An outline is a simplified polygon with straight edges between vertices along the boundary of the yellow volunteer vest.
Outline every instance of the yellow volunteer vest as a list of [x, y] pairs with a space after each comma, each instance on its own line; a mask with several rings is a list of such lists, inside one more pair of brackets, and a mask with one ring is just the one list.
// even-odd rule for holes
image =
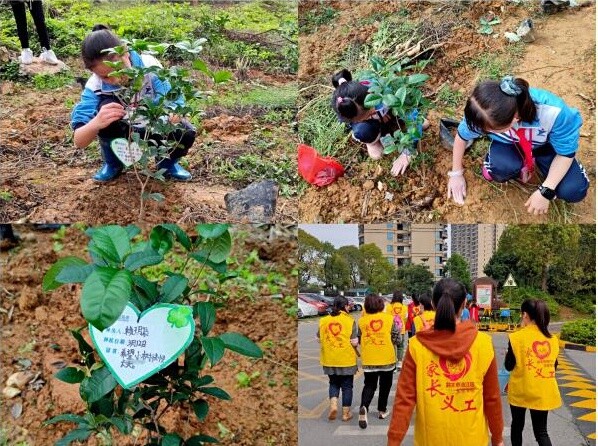
[[559, 345], [557, 337], [546, 338], [535, 324], [524, 327], [520, 330], [509, 335], [509, 338], [516, 361], [516, 365], [510, 376], [508, 394], [508, 400], [511, 405], [538, 410], [551, 410], [561, 406], [561, 399], [555, 375], [555, 361], [559, 353]]
[[447, 446], [487, 446], [490, 439], [487, 420], [483, 408], [483, 383], [484, 377], [494, 357], [494, 353], [491, 338], [487, 334], [478, 333], [466, 356], [458, 362], [451, 362], [435, 354], [422, 345], [417, 336], [410, 338], [409, 351], [416, 364], [416, 383], [417, 395], [414, 446], [442, 445]]
[[319, 329], [319, 336], [321, 345], [320, 360], [322, 366], [333, 367], [349, 367], [357, 365], [357, 358], [355, 350], [350, 343], [350, 339], [354, 322], [353, 318], [343, 311], [337, 316], [325, 316], [320, 320]]
[[435, 311], [425, 311], [420, 315], [414, 317], [414, 321], [416, 333], [424, 329], [424, 324], [423, 320], [425, 320], [428, 326], [428, 328], [433, 327], [435, 318]]
[[391, 303], [387, 305], [385, 311], [392, 316], [399, 315], [401, 316], [403, 322], [402, 327], [401, 334], [405, 334], [405, 329], [408, 311], [407, 306], [398, 302], [394, 302], [396, 303]]
[[358, 324], [361, 334], [361, 360], [363, 365], [371, 366], [395, 364], [396, 360], [395, 349], [391, 341], [391, 332], [393, 323], [393, 317], [386, 313], [381, 312], [373, 314], [366, 314], [359, 319]]

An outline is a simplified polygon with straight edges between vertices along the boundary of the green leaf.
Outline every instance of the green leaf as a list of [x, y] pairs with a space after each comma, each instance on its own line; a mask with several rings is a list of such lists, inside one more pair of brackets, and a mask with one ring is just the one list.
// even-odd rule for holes
[[188, 252], [192, 247], [191, 241], [185, 231], [176, 224], [162, 224], [158, 225], [165, 229], [171, 232], [175, 235], [177, 240]]
[[141, 229], [135, 225], [129, 225], [124, 228], [130, 240], [134, 238], [136, 236], [141, 233]]
[[214, 305], [210, 302], [196, 302], [193, 306], [194, 314], [198, 316], [200, 320], [200, 324], [203, 336], [205, 336], [209, 333], [213, 326], [215, 322], [216, 318], [216, 311]]
[[132, 278], [129, 271], [115, 269], [108, 267], [99, 267], [89, 275], [83, 286], [81, 297], [81, 308], [84, 318], [92, 325], [101, 331], [110, 326], [115, 322], [122, 313], [130, 296], [132, 287]]
[[370, 60], [372, 66], [375, 71], [379, 71], [384, 68], [385, 63], [383, 59], [381, 57], [377, 56], [372, 56]]
[[54, 374], [54, 377], [64, 382], [72, 384], [78, 383], [82, 382], [85, 377], [85, 373], [81, 370], [77, 368], [73, 367], [67, 367], [60, 370]]
[[429, 77], [429, 75], [420, 73], [408, 76], [408, 84], [411, 85], [420, 84], [426, 81]]
[[127, 257], [124, 263], [125, 268], [130, 271], [134, 271], [145, 266], [154, 265], [158, 264], [163, 261], [163, 255], [154, 250], [150, 248], [143, 251], [133, 253], [128, 256]]
[[204, 254], [200, 252], [192, 253], [188, 255], [201, 263], [204, 263], [215, 271], [219, 273], [225, 273], [227, 270], [227, 265], [226, 261], [218, 263], [213, 262], [207, 259], [207, 258]]
[[67, 267], [72, 266], [82, 266], [87, 265], [87, 262], [77, 257], [73, 256], [69, 256], [60, 259], [55, 263], [49, 269], [44, 276], [43, 281], [42, 288], [44, 292], [51, 291], [61, 286], [65, 282], [61, 282], [57, 281], [57, 277], [62, 270]]
[[224, 342], [225, 347], [242, 355], [257, 358], [261, 358], [263, 354], [262, 350], [252, 341], [245, 336], [239, 333], [231, 332], [220, 334], [219, 338]]
[[196, 416], [200, 422], [205, 420], [209, 410], [209, 405], [206, 400], [202, 399], [200, 399], [193, 402], [193, 409]]
[[202, 337], [201, 342], [205, 352], [211, 363], [212, 367], [221, 359], [224, 354], [225, 349], [225, 345], [223, 341], [217, 337]]
[[407, 88], [403, 86], [399, 88], [398, 88], [395, 94], [395, 96], [401, 106], [404, 104], [407, 94]]
[[174, 274], [167, 279], [162, 286], [160, 294], [161, 294], [160, 302], [169, 303], [174, 301], [184, 292], [188, 285], [188, 280], [184, 275]]
[[388, 106], [391, 107], [397, 105], [399, 102], [396, 96], [392, 94], [384, 94], [383, 97], [383, 103]]
[[79, 415], [66, 413], [67, 414], [62, 414], [51, 418], [43, 422], [43, 425], [48, 425], [60, 422], [72, 422], [77, 424], [86, 422], [86, 418]]
[[212, 72], [211, 71], [208, 67], [206, 63], [201, 60], [197, 60], [193, 61], [192, 66], [193, 68], [202, 72], [210, 76], [212, 76]]
[[186, 440], [185, 445], [186, 446], [201, 446], [205, 443], [210, 443], [214, 444], [219, 443], [219, 440], [213, 437], [207, 435], [201, 434], [200, 435], [196, 435]]
[[80, 383], [80, 393], [83, 399], [89, 403], [92, 403], [98, 401], [115, 388], [117, 383], [110, 371], [107, 367], [104, 366], [93, 371], [91, 377], [87, 377]]
[[149, 299], [154, 303], [159, 295], [157, 284], [146, 279], [145, 277], [137, 275], [132, 275], [132, 279], [136, 289], [140, 289], [145, 295]]
[[173, 234], [168, 230], [161, 226], [156, 226], [151, 230], [150, 237], [151, 247], [158, 252], [163, 255], [167, 253], [171, 249], [173, 245]]
[[222, 83], [227, 81], [231, 79], [232, 78], [232, 74], [231, 72], [222, 70], [223, 71], [217, 71], [213, 73], [212, 77], [214, 82], [217, 83]]
[[85, 362], [87, 367], [91, 367], [95, 363], [94, 354], [93, 356], [94, 351], [90, 344], [86, 341], [80, 333], [80, 329], [78, 330], [71, 330], [71, 333], [78, 343], [80, 353], [84, 356]]
[[230, 225], [226, 224], [200, 224], [196, 226], [196, 230], [199, 235], [204, 238], [210, 239], [214, 239], [219, 237], [226, 232], [227, 232]]
[[169, 433], [163, 437], [162, 438], [161, 446], [180, 446], [183, 439], [177, 434], [173, 433]]
[[91, 273], [97, 267], [92, 264], [87, 264], [85, 265], [75, 265], [67, 266], [61, 270], [56, 279], [57, 282], [66, 283], [83, 283]]
[[118, 429], [121, 433], [126, 434], [130, 433], [132, 429], [132, 427], [131, 422], [127, 419], [126, 419], [119, 417], [111, 417], [108, 421]]
[[110, 225], [96, 228], [93, 232], [89, 250], [103, 258], [116, 263], [122, 263], [122, 262], [131, 249], [129, 235], [123, 227], [115, 225]]
[[396, 144], [390, 144], [392, 145], [385, 146], [383, 152], [384, 155], [390, 154], [398, 150], [398, 148]]
[[74, 441], [84, 441], [90, 436], [93, 431], [86, 428], [76, 429], [69, 432], [65, 436], [58, 440], [53, 444], [56, 446], [68, 446]]
[[382, 98], [383, 97], [379, 94], [368, 94], [365, 99], [364, 102], [365, 107], [370, 108], [374, 108], [381, 102]]
[[201, 257], [205, 257], [208, 260], [217, 264], [224, 262], [230, 253], [232, 247], [232, 243], [230, 234], [228, 231], [215, 238], [210, 238], [203, 241], [203, 248], [196, 253]]
[[227, 392], [220, 388], [216, 387], [203, 387], [199, 389], [198, 390], [205, 394], [207, 394], [223, 400], [230, 400], [231, 398], [229, 394]]

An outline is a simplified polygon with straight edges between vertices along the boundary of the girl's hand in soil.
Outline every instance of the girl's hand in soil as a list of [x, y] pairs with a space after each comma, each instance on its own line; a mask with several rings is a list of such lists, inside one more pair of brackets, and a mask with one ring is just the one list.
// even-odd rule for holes
[[460, 205], [464, 205], [464, 200], [466, 196], [466, 182], [463, 175], [463, 171], [449, 171], [448, 192], [448, 199], [453, 198], [454, 202]]
[[391, 174], [394, 176], [402, 175], [405, 171], [409, 164], [411, 158], [412, 157], [404, 153], [402, 153], [393, 163], [393, 165], [391, 169]]
[[121, 104], [117, 103], [110, 103], [102, 106], [96, 116], [92, 120], [98, 130], [103, 129], [107, 127], [112, 123], [121, 119], [125, 116], [126, 113], [124, 108]]
[[528, 213], [533, 213], [534, 215], [538, 215], [547, 214], [550, 202], [550, 201], [542, 196], [539, 190], [534, 192], [526, 202], [524, 206], [526, 205]]

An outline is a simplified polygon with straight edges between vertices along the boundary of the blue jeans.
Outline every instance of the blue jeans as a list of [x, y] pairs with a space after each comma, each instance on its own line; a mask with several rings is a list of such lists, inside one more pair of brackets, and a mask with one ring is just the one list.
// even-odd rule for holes
[[339, 397], [341, 388], [342, 390], [342, 407], [352, 407], [353, 389], [353, 375], [329, 375], [329, 397]]
[[[509, 180], [518, 178], [524, 164], [522, 155], [519, 150], [515, 145], [492, 141], [489, 151], [484, 160], [484, 164], [492, 179], [498, 182], [505, 182]], [[574, 159], [568, 171], [556, 188], [556, 194], [557, 198], [572, 203], [578, 202], [584, 199], [590, 184], [584, 168], [578, 160]], [[550, 143], [544, 145], [533, 150], [533, 154], [537, 168], [543, 177], [547, 176], [550, 166], [556, 155], [556, 153]]]

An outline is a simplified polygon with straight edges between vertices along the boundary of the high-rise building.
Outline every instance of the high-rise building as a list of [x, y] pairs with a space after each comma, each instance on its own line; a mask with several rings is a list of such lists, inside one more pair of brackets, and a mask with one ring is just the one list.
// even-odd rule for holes
[[434, 275], [435, 280], [441, 279], [443, 273], [444, 263], [446, 261], [447, 243], [447, 224], [386, 223], [388, 224], [360, 224], [358, 232], [359, 245], [373, 243], [378, 246], [389, 262], [398, 267], [408, 264], [424, 264]]
[[500, 237], [505, 229], [506, 225], [502, 224], [493, 225], [493, 224], [456, 224], [450, 225], [450, 249], [449, 256], [455, 253], [459, 254], [465, 258], [469, 265], [472, 280], [485, 275], [483, 271], [485, 266], [496, 251]]

